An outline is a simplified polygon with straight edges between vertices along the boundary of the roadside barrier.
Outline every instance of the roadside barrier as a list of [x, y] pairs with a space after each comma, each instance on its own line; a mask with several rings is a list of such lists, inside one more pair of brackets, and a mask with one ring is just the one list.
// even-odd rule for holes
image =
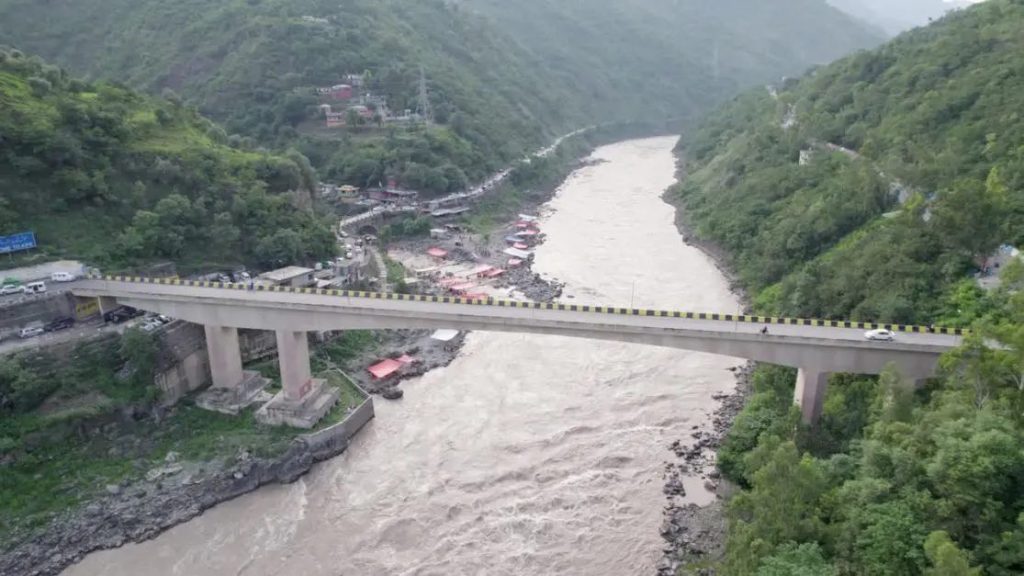
[[388, 300], [499, 307], [564, 311], [605, 314], [704, 320], [770, 325], [788, 325], [860, 329], [865, 330], [883, 329], [905, 333], [931, 333], [960, 336], [969, 334], [969, 330], [957, 328], [813, 319], [786, 318], [751, 315], [743, 315], [656, 310], [616, 307], [553, 303], [528, 302], [488, 298], [472, 299], [450, 296], [436, 296], [293, 287], [287, 286], [266, 286], [243, 283], [224, 283], [212, 281], [183, 280], [178, 278], [152, 278], [133, 276], [91, 276], [90, 279], [107, 281], [248, 291], [288, 293], [380, 300]]

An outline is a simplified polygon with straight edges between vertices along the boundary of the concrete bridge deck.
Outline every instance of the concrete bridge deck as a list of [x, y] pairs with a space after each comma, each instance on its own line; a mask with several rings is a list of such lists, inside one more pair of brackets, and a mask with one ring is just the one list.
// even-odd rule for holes
[[[209, 326], [274, 330], [283, 333], [353, 329], [395, 329], [438, 328], [548, 334], [672, 347], [797, 367], [804, 377], [822, 381], [831, 372], [877, 374], [891, 362], [906, 376], [917, 379], [932, 376], [941, 354], [959, 345], [963, 335], [960, 330], [914, 326], [626, 308], [575, 304], [546, 304], [505, 300], [467, 300], [462, 298], [277, 287], [250, 289], [247, 285], [162, 279], [108, 277], [83, 281], [73, 289], [77, 296], [101, 298]], [[897, 333], [895, 342], [868, 341], [863, 332], [876, 328], [888, 328]], [[823, 385], [815, 385], [812, 403], [820, 405]], [[768, 325], [769, 334], [760, 333]]]

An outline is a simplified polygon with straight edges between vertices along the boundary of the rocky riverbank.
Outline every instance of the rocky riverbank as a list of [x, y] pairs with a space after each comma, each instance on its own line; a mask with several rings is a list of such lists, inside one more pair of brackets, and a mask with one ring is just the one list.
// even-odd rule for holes
[[[709, 565], [723, 555], [727, 526], [723, 505], [734, 489], [732, 485], [721, 477], [715, 465], [715, 453], [744, 405], [751, 390], [751, 380], [754, 364], [749, 363], [734, 370], [737, 383], [734, 393], [713, 396], [720, 404], [714, 413], [710, 431], [694, 425], [689, 441], [676, 440], [668, 447], [675, 459], [665, 464], [665, 485], [663, 489], [667, 499], [661, 533], [666, 543], [657, 571], [658, 576], [677, 576], [680, 567], [690, 567], [693, 574], [714, 574]], [[703, 479], [705, 488], [715, 493], [716, 500], [705, 506], [682, 502], [685, 495], [681, 477], [698, 475]]]
[[44, 532], [17, 546], [0, 557], [0, 574], [15, 576], [54, 576], [95, 550], [116, 548], [128, 543], [145, 541], [176, 525], [187, 521], [214, 506], [271, 483], [291, 483], [307, 472], [313, 464], [344, 452], [350, 439], [373, 415], [372, 403], [366, 403], [349, 415], [348, 420], [320, 432], [302, 435], [294, 439], [283, 453], [275, 457], [257, 457], [244, 450], [231, 458], [207, 462], [179, 462], [175, 452], [168, 453], [163, 466], [153, 469], [140, 481], [107, 485], [104, 495], [52, 522]]

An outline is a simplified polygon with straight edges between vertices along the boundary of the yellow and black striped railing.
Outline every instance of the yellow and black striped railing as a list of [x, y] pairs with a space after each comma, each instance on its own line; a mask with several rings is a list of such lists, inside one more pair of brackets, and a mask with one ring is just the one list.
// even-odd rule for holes
[[574, 304], [529, 302], [489, 298], [474, 299], [451, 296], [419, 295], [281, 286], [270, 286], [242, 283], [225, 283], [210, 281], [183, 280], [178, 278], [152, 278], [133, 276], [95, 276], [91, 279], [110, 281], [146, 284], [182, 286], [247, 291], [290, 293], [366, 299], [422, 302], [578, 312], [604, 314], [676, 318], [774, 325], [787, 325], [860, 329], [865, 330], [884, 329], [906, 333], [933, 333], [951, 335], [965, 335], [969, 331], [959, 328], [931, 327], [912, 325], [813, 319], [786, 318], [765, 316], [686, 312]]

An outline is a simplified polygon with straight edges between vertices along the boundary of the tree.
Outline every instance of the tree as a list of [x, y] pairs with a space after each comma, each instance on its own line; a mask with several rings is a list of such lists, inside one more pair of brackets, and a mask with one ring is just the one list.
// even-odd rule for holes
[[156, 363], [156, 342], [154, 336], [136, 328], [126, 330], [121, 340], [120, 355], [127, 365], [129, 374], [128, 378], [139, 397], [149, 397], [158, 390], [154, 382]]
[[787, 543], [777, 549], [773, 555], [765, 559], [756, 572], [756, 576], [835, 576], [837, 572], [824, 557], [821, 548], [815, 543], [808, 543], [797, 545], [793, 543]]
[[982, 572], [981, 568], [971, 568], [968, 559], [968, 555], [954, 544], [947, 533], [943, 531], [937, 531], [929, 534], [924, 545], [926, 556], [933, 566], [924, 571], [924, 576], [981, 576]]
[[749, 574], [777, 547], [788, 542], [807, 542], [817, 540], [822, 534], [824, 525], [819, 515], [819, 500], [827, 487], [826, 480], [819, 465], [809, 456], [801, 457], [794, 443], [790, 441], [780, 443], [774, 449], [766, 447], [767, 461], [753, 473], [751, 490], [738, 495], [729, 505], [729, 516], [731, 520], [726, 562], [728, 574]]
[[235, 253], [241, 235], [240, 231], [233, 221], [231, 214], [227, 213], [218, 213], [214, 218], [213, 225], [211, 229], [211, 239], [215, 248], [219, 253], [227, 255]]
[[1008, 206], [1008, 193], [1000, 178], [998, 169], [992, 168], [984, 185], [968, 180], [958, 181], [951, 190], [943, 195], [935, 210], [934, 226], [939, 230], [940, 235], [951, 248], [961, 252], [968, 257], [975, 258], [986, 256], [1002, 241], [1005, 230], [1000, 224]]

